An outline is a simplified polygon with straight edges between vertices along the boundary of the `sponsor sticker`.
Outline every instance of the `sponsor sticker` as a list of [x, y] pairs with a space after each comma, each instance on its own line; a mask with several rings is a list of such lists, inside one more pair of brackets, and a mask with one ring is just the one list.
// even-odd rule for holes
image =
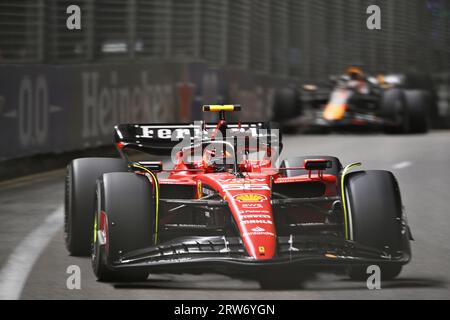
[[252, 209], [263, 208], [263, 205], [259, 203], [243, 203], [242, 206], [242, 208], [248, 208]]
[[270, 211], [268, 210], [240, 210], [241, 214], [249, 215], [250, 214], [270, 214]]
[[218, 179], [219, 182], [224, 183], [234, 184], [251, 183], [262, 183], [266, 182], [266, 179], [264, 178], [247, 178], [241, 179], [231, 178], [227, 178], [225, 179]]
[[244, 190], [248, 189], [259, 190], [270, 190], [270, 187], [264, 184], [265, 185], [251, 184], [226, 184], [228, 185], [224, 185], [221, 187], [225, 190]]
[[250, 230], [253, 232], [264, 232], [265, 230], [265, 229], [258, 226], [253, 228]]
[[249, 224], [272, 224], [274, 223], [270, 220], [264, 219], [252, 219], [248, 220], [244, 220], [239, 222], [244, 225]]
[[270, 215], [266, 214], [247, 214], [249, 215], [245, 215], [241, 216], [241, 219], [270, 219], [271, 217]]
[[203, 187], [202, 189], [202, 193], [207, 196], [209, 196], [217, 193], [216, 192], [216, 191], [213, 190], [208, 188]]
[[263, 246], [259, 246], [258, 249], [260, 255], [264, 255], [265, 253], [265, 247]]
[[244, 194], [239, 194], [234, 196], [234, 199], [238, 201], [239, 202], [261, 202], [268, 199], [267, 198], [267, 197], [263, 195], [259, 194], [251, 193], [242, 193]]
[[251, 236], [274, 236], [274, 233], [265, 231], [261, 232], [252, 232], [244, 233], [243, 237], [244, 236], [248, 236], [246, 237]]

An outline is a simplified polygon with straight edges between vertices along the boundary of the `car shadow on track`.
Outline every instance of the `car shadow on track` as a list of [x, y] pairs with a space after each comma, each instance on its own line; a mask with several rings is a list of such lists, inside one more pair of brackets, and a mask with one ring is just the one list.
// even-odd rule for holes
[[[155, 279], [150, 279], [144, 282], [126, 283], [117, 283], [111, 284], [117, 289], [148, 289], [181, 290], [199, 290], [222, 291], [247, 291], [262, 290], [256, 281], [233, 278], [200, 279], [202, 278], [190, 279], [159, 278]], [[363, 289], [367, 289], [365, 282], [358, 282], [347, 279], [341, 279], [335, 281], [324, 283], [321, 281], [308, 281], [304, 283], [299, 283], [298, 288], [279, 288], [275, 290], [290, 291], [333, 291], [342, 290], [346, 291]], [[402, 278], [390, 281], [384, 281], [381, 285], [383, 289], [409, 289], [446, 288], [446, 282], [438, 279], [412, 278]]]
[[170, 274], [161, 274], [159, 275], [150, 275], [148, 281], [125, 283], [113, 283], [114, 288], [119, 289], [165, 289], [169, 290], [173, 289], [182, 290], [195, 290], [197, 289], [202, 290], [206, 289], [211, 290], [234, 290], [252, 286], [250, 281], [246, 281], [244, 282], [239, 279], [232, 278], [218, 274], [210, 274], [196, 275], [184, 274], [180, 275]]
[[[441, 289], [447, 287], [447, 282], [437, 279], [415, 278], [402, 278], [389, 281], [381, 281], [381, 289], [425, 289], [432, 288]], [[308, 285], [306, 289], [308, 291], [323, 291], [348, 290], [367, 289], [365, 282], [359, 282], [348, 279], [342, 279], [337, 281], [333, 284], [329, 286], [320, 286]]]
[[[249, 279], [236, 277], [230, 277], [213, 274], [205, 274], [204, 276], [200, 275], [180, 275], [150, 276], [149, 280], [143, 282], [123, 283], [113, 283], [114, 288], [119, 289], [142, 289], [187, 290], [199, 290], [222, 291], [250, 291], [259, 290], [260, 286], [257, 281]], [[290, 288], [282, 290], [299, 290]], [[299, 289], [301, 288], [301, 284], [299, 281]]]

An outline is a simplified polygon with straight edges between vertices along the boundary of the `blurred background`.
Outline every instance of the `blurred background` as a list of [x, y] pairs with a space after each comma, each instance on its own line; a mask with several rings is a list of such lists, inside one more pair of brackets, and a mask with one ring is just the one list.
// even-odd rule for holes
[[[0, 0], [0, 181], [0, 212], [0, 299], [109, 299], [337, 299], [418, 299], [449, 298], [450, 243], [448, 205], [450, 182], [450, 126], [450, 0], [444, 0], [73, 0]], [[399, 182], [405, 208], [414, 238], [412, 260], [397, 281], [383, 283], [383, 290], [367, 290], [365, 284], [350, 281], [341, 275], [320, 275], [301, 290], [273, 292], [260, 290], [257, 283], [213, 275], [168, 277], [131, 287], [96, 282], [89, 259], [70, 257], [64, 247], [63, 224], [65, 167], [71, 159], [86, 156], [117, 156], [113, 146], [113, 126], [118, 123], [173, 122], [188, 122], [206, 117], [199, 111], [202, 104], [227, 103], [242, 104], [243, 111], [235, 114], [240, 120], [265, 121], [273, 119], [276, 93], [285, 88], [299, 88], [306, 84], [328, 82], [330, 75], [342, 74], [349, 64], [361, 64], [365, 74], [417, 74], [434, 93], [440, 122], [427, 134], [338, 133], [330, 134], [286, 134], [283, 139], [284, 145], [283, 158], [317, 154], [338, 156], [343, 164], [362, 160], [364, 168], [392, 170]], [[66, 268], [72, 265], [80, 266], [82, 273], [81, 290], [68, 290]], [[378, 5], [381, 10], [381, 29], [367, 29], [368, 5]], [[71, 4], [80, 7], [81, 29], [68, 30], [66, 23], [70, 15], [66, 11]]]
[[[2, 24], [0, 39], [2, 63], [44, 63], [53, 64], [100, 63], [124, 63], [154, 60], [158, 62], [201, 62], [217, 68], [232, 68], [275, 76], [297, 79], [319, 79], [340, 72], [351, 61], [362, 61], [369, 72], [405, 72], [412, 68], [433, 73], [439, 73], [449, 69], [449, 2], [444, 0], [390, 1], [362, 0], [306, 1], [284, 0], [189, 0], [125, 0], [82, 1], [60, 0], [6, 0], [1, 3], [1, 18]], [[82, 15], [82, 29], [71, 31], [66, 28], [66, 8], [73, 4], [79, 5]], [[381, 30], [372, 31], [366, 28], [366, 8], [374, 3], [381, 8]]]
[[[190, 121], [201, 117], [199, 105], [211, 103], [241, 103], [244, 107], [240, 119], [266, 120], [271, 118], [274, 90], [283, 86], [322, 81], [332, 74], [341, 74], [347, 65], [358, 62], [367, 73], [426, 73], [434, 83], [439, 100], [439, 108], [446, 124], [449, 112], [450, 28], [450, 5], [448, 0], [387, 1], [363, 0], [304, 1], [292, 0], [104, 0], [100, 1], [42, 0], [5, 0], [0, 2], [0, 126], [2, 134], [9, 138], [0, 140], [0, 161], [34, 154], [82, 149], [111, 143], [111, 127], [118, 122], [161, 122]], [[68, 5], [77, 4], [81, 10], [81, 30], [69, 30], [66, 25]], [[377, 4], [381, 10], [381, 29], [369, 30], [366, 26], [367, 6]]]

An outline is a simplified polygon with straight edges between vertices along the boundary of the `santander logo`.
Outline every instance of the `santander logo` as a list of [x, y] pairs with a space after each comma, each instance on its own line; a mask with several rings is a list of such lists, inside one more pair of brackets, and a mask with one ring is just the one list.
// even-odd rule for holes
[[258, 226], [256, 227], [251, 229], [252, 232], [264, 232], [265, 230], [265, 229]]

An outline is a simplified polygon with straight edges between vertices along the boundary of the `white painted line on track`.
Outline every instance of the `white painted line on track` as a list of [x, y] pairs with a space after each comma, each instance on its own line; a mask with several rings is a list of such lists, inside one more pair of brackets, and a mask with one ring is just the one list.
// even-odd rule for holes
[[408, 161], [404, 161], [393, 165], [392, 168], [395, 169], [403, 169], [412, 165], [412, 162]]
[[20, 299], [22, 291], [33, 268], [36, 261], [54, 236], [60, 229], [63, 225], [63, 207], [61, 206], [46, 217], [43, 223], [23, 239], [9, 256], [6, 262], [0, 272], [0, 300], [15, 300]]

